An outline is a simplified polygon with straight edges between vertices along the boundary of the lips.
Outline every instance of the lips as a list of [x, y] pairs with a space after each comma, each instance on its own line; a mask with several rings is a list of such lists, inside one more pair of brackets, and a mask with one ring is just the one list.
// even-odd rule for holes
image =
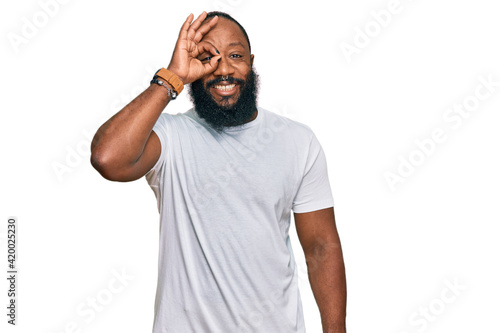
[[225, 84], [223, 83], [213, 84], [211, 90], [216, 94], [220, 96], [230, 96], [234, 94], [237, 90], [239, 85], [236, 83], [229, 83]]
[[229, 84], [227, 85], [214, 85], [214, 88], [218, 90], [225, 91], [229, 91], [233, 89], [236, 85], [237, 84]]

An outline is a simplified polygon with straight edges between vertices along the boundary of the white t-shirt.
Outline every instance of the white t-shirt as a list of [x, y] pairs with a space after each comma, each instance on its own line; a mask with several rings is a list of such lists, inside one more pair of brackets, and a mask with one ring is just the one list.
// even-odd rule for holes
[[310, 127], [258, 107], [258, 117], [252, 121], [217, 134], [193, 109], [174, 115], [162, 113], [153, 129], [161, 141], [161, 155], [157, 163], [145, 176], [156, 196], [160, 217], [159, 273], [155, 305], [154, 333], [209, 333], [239, 333], [243, 332], [288, 333], [305, 333], [302, 307], [298, 286], [298, 275], [288, 234], [291, 212], [302, 213], [332, 207], [333, 203], [324, 153]]

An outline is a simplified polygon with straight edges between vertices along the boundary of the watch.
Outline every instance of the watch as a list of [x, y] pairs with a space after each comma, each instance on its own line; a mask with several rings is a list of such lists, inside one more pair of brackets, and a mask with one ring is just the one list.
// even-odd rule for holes
[[160, 78], [164, 81], [171, 85], [177, 96], [178, 95], [180, 94], [184, 87], [184, 85], [182, 81], [177, 75], [170, 71], [164, 68], [160, 68], [155, 74], [155, 77], [152, 79], [156, 79]]

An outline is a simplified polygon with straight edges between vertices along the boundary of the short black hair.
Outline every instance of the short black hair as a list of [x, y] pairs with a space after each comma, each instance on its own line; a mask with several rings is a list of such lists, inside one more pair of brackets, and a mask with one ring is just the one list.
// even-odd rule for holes
[[224, 12], [217, 11], [213, 11], [208, 13], [205, 20], [209, 19], [216, 16], [225, 18], [235, 23], [236, 23], [243, 33], [247, 41], [249, 47], [250, 55], [251, 53], [251, 46], [249, 38], [245, 30], [242, 25], [231, 16], [228, 14]]

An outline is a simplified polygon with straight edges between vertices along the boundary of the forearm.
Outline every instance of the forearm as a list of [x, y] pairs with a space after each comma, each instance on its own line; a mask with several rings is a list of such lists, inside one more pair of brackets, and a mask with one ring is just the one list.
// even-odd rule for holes
[[164, 109], [170, 100], [166, 87], [153, 84], [143, 92], [99, 128], [94, 137], [91, 145], [92, 159], [96, 164], [102, 164], [104, 163], [117, 166], [130, 164], [137, 160], [142, 153], [153, 127]]
[[342, 333], [346, 332], [345, 324], [346, 310], [346, 283], [344, 263], [340, 243], [332, 245], [316, 248], [315, 253], [306, 257], [308, 269], [308, 274], [312, 290], [319, 308], [322, 322], [323, 333]]

